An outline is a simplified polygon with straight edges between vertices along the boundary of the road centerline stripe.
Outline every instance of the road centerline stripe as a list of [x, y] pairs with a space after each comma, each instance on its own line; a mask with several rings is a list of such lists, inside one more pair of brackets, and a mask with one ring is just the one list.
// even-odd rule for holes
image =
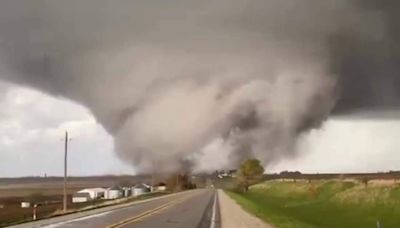
[[119, 228], [125, 225], [135, 222], [139, 221], [144, 218], [158, 213], [170, 207], [180, 203], [184, 201], [193, 196], [194, 195], [189, 195], [191, 196], [185, 196], [181, 199], [176, 199], [157, 207], [141, 213], [138, 215], [123, 220], [114, 224], [106, 226], [106, 228]]

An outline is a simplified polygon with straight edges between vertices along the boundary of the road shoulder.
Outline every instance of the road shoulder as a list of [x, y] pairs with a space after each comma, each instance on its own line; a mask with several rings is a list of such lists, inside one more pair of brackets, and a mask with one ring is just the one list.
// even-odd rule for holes
[[221, 222], [222, 228], [273, 228], [273, 226], [267, 224], [258, 218], [250, 214], [244, 210], [232, 199], [222, 190], [218, 190], [218, 197], [219, 201], [220, 209]]

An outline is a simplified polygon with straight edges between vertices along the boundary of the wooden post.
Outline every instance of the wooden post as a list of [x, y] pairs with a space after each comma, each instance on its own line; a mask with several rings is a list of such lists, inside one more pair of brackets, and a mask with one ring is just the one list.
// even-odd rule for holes
[[37, 204], [34, 204], [33, 209], [33, 220], [35, 221], [37, 218], [37, 214], [36, 216], [37, 212]]

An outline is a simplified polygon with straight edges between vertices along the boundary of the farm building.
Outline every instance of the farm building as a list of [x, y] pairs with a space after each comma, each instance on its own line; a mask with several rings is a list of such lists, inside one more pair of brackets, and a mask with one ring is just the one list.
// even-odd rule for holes
[[132, 194], [133, 196], [137, 196], [145, 194], [151, 192], [151, 186], [141, 183], [142, 184], [138, 184], [132, 187]]
[[106, 190], [107, 189], [101, 188], [90, 188], [86, 189], [83, 189], [77, 192], [78, 193], [87, 193], [91, 196], [90, 197], [92, 200], [97, 199], [104, 198], [104, 197]]
[[123, 187], [123, 195], [124, 197], [128, 197], [132, 195], [132, 189], [128, 187]]
[[31, 206], [30, 202], [21, 202], [21, 208], [29, 208]]
[[114, 187], [108, 188], [105, 192], [105, 197], [103, 198], [108, 199], [117, 199], [123, 197], [124, 193], [123, 189], [117, 186], [112, 186]]
[[160, 182], [160, 183], [152, 187], [152, 191], [166, 191], [167, 188], [165, 183]]
[[78, 193], [73, 194], [72, 198], [72, 202], [74, 203], [78, 203], [87, 202], [93, 199], [91, 198], [89, 193], [85, 192], [79, 193], [81, 192], [76, 192]]

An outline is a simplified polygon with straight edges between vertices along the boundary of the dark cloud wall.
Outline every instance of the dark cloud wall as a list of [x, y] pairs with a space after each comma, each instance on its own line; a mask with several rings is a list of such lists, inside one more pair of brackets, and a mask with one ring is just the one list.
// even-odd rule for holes
[[354, 27], [344, 27], [332, 36], [329, 41], [330, 52], [332, 57], [331, 71], [340, 76], [339, 84], [340, 88], [340, 97], [335, 108], [335, 114], [347, 114], [357, 112], [366, 112], [400, 108], [400, 9], [400, 2], [391, 0], [383, 1], [377, 1], [369, 0], [367, 1], [358, 1], [354, 3], [372, 16], [379, 18], [379, 21], [364, 21], [366, 28]]
[[245, 157], [259, 157], [265, 165], [277, 159], [295, 154], [296, 141], [299, 135], [320, 125], [330, 114], [341, 115], [368, 110], [394, 109], [400, 106], [398, 67], [399, 54], [398, 39], [397, 1], [353, 1], [285, 0], [183, 1], [73, 0], [66, 1], [48, 0], [31, 1], [23, 0], [5, 0], [0, 2], [0, 79], [36, 88], [51, 94], [68, 98], [88, 107], [108, 132], [114, 136], [116, 151], [121, 158], [141, 170], [149, 170], [156, 162], [159, 169], [170, 170], [197, 163], [191, 160], [213, 141], [223, 138], [221, 150], [229, 150], [233, 165]]

